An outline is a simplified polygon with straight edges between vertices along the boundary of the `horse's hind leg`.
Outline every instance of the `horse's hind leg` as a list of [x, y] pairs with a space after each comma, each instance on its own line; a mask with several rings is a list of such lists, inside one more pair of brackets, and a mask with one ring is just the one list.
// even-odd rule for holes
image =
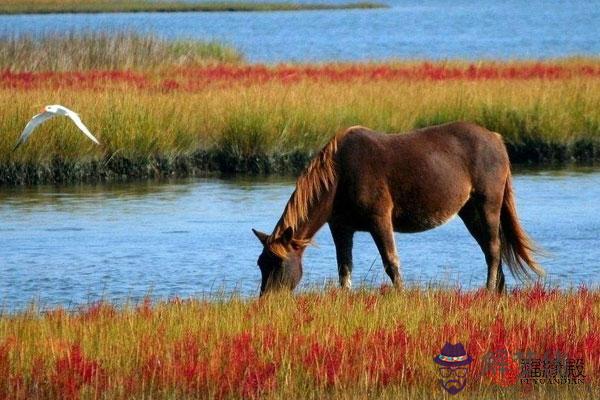
[[402, 282], [399, 270], [399, 260], [396, 249], [394, 237], [393, 225], [391, 219], [391, 215], [382, 216], [374, 220], [370, 232], [380, 253], [385, 270], [392, 281], [393, 285], [397, 288], [402, 288]]
[[500, 293], [504, 290], [505, 279], [501, 264], [500, 219], [500, 214], [502, 197], [494, 196], [489, 196], [488, 198], [478, 197], [472, 197], [459, 212], [459, 215], [465, 224], [470, 233], [475, 239], [484, 253], [488, 269], [487, 284], [487, 289], [496, 291]]
[[341, 225], [330, 223], [330, 228], [335, 246], [337, 259], [339, 279], [341, 287], [349, 289], [351, 286], [351, 276], [353, 264], [352, 259], [352, 251], [354, 231]]

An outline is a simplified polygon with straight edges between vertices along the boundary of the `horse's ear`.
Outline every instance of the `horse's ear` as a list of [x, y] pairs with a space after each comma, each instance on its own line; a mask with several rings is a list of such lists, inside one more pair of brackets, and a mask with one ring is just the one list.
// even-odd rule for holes
[[294, 232], [292, 227], [287, 227], [281, 236], [281, 240], [282, 242], [285, 246], [289, 245], [292, 241]]
[[269, 235], [265, 233], [252, 229], [252, 231], [263, 245], [265, 245]]

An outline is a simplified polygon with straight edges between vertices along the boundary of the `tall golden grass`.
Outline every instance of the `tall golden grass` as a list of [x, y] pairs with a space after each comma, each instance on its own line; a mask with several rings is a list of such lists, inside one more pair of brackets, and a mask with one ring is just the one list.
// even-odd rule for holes
[[[502, 134], [508, 143], [517, 146], [542, 144], [568, 146], [579, 141], [595, 143], [600, 139], [600, 79], [581, 77], [562, 80], [526, 80], [372, 81], [332, 82], [307, 80], [292, 84], [273, 82], [251, 84], [239, 83], [207, 85], [195, 91], [150, 89], [137, 89], [121, 84], [90, 90], [40, 88], [31, 90], [0, 89], [0, 131], [5, 133], [0, 138], [0, 162], [42, 163], [55, 158], [71, 160], [100, 159], [115, 153], [129, 157], [145, 157], [156, 154], [171, 155], [188, 154], [198, 149], [220, 149], [239, 156], [248, 156], [298, 151], [309, 153], [317, 149], [339, 130], [357, 123], [383, 132], [404, 132], [413, 128], [453, 120], [465, 120], [478, 123]], [[58, 103], [76, 110], [103, 145], [98, 147], [85, 140], [68, 120], [55, 119], [42, 125], [26, 145], [15, 154], [10, 151], [25, 124], [43, 105]]]

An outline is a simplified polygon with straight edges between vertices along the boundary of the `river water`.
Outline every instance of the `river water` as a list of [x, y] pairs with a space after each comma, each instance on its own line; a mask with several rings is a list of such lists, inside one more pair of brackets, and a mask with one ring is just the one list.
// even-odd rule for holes
[[[280, 178], [260, 179], [223, 179], [211, 178], [163, 182], [150, 182], [109, 185], [50, 186], [2, 188], [0, 195], [0, 303], [6, 311], [22, 309], [35, 299], [43, 308], [58, 305], [71, 307], [103, 298], [114, 301], [136, 301], [147, 295], [157, 298], [200, 296], [236, 291], [245, 296], [255, 296], [258, 292], [260, 273], [255, 261], [261, 249], [250, 228], [270, 231], [278, 219], [293, 188], [294, 180]], [[600, 170], [565, 170], [517, 173], [514, 181], [520, 215], [525, 228], [549, 254], [543, 260], [550, 284], [569, 287], [581, 285], [596, 286], [600, 283], [600, 215], [598, 208], [600, 193]], [[440, 228], [417, 234], [396, 234], [405, 280], [410, 284], [448, 283], [476, 289], [484, 284], [486, 272], [483, 256], [458, 217]], [[326, 225], [316, 237], [318, 247], [308, 248], [305, 259], [304, 288], [337, 280], [334, 246]], [[354, 284], [379, 285], [388, 281], [369, 234], [358, 233], [355, 242], [355, 267], [353, 278]], [[515, 281], [510, 277], [508, 281], [514, 287]]]
[[[264, 62], [354, 60], [378, 60], [394, 58], [427, 59], [463, 58], [470, 59], [493, 58], [545, 58], [578, 55], [600, 55], [600, 1], [492, 0], [473, 1], [469, 0], [381, 0], [392, 7], [387, 9], [285, 12], [187, 13], [142, 13], [35, 15], [0, 16], [0, 34], [9, 34], [90, 30], [109, 31], [124, 30], [153, 33], [168, 38], [187, 38], [214, 39], [231, 44], [243, 52], [251, 62]], [[348, 0], [293, 0], [297, 2], [321, 2], [344, 3]]]
[[[0, 307], [10, 311], [22, 309], [35, 300], [44, 308], [59, 305], [70, 307], [103, 298], [117, 301], [138, 300], [147, 295], [157, 298], [197, 296], [236, 291], [245, 296], [256, 296], [261, 276], [255, 261], [261, 249], [250, 228], [271, 231], [293, 189], [293, 180], [280, 178], [210, 179], [104, 185], [52, 186], [0, 188]], [[385, 0], [392, 8], [375, 10], [244, 13], [161, 13], [0, 16], [0, 34], [15, 34], [83, 30], [151, 32], [166, 38], [217, 39], [231, 44], [245, 53], [250, 62], [357, 60], [400, 58], [544, 58], [579, 54], [600, 55], [600, 1], [532, 1]], [[522, 171], [514, 178], [522, 223], [548, 254], [543, 260], [551, 284], [567, 287], [583, 284], [597, 286], [600, 282], [600, 170]], [[486, 271], [482, 254], [458, 218], [441, 227], [424, 233], [396, 236], [405, 279], [410, 284], [460, 283], [465, 288], [479, 287], [484, 284]], [[326, 226], [317, 236], [318, 247], [308, 248], [305, 259], [304, 288], [337, 279], [334, 247]], [[369, 234], [359, 233], [355, 241], [354, 284], [378, 285], [388, 281]]]

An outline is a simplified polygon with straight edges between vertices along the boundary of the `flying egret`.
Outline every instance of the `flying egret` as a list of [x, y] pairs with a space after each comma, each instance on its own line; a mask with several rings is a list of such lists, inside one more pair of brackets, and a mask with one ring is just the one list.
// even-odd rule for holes
[[43, 108], [41, 113], [34, 116], [26, 125], [18, 141], [13, 149], [14, 152], [21, 144], [26, 142], [28, 138], [37, 127], [45, 121], [56, 116], [64, 116], [69, 117], [86, 136], [95, 143], [99, 144], [98, 140], [94, 137], [87, 127], [83, 123], [77, 113], [61, 105], [48, 105]]

